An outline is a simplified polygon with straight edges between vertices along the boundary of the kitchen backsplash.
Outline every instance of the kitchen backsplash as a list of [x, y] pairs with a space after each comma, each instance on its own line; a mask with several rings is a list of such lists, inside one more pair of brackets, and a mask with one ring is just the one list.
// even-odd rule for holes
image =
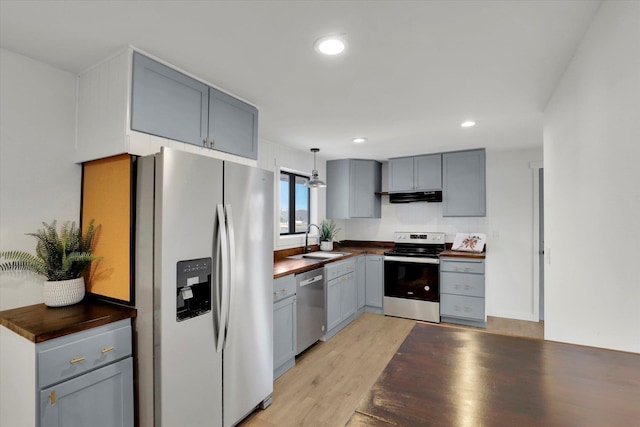
[[339, 227], [343, 230], [339, 237], [340, 239], [359, 240], [369, 240], [392, 241], [394, 231], [421, 231], [442, 232], [446, 233], [446, 241], [451, 243], [454, 239], [457, 232], [482, 232], [487, 233], [487, 217], [442, 217], [442, 203], [428, 203], [390, 204], [387, 196], [382, 196], [382, 219], [353, 219], [336, 221]]

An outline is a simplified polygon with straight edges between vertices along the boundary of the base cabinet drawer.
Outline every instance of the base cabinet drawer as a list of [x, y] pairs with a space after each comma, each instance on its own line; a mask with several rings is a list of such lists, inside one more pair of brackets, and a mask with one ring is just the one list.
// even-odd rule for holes
[[484, 260], [480, 259], [478, 260], [464, 259], [449, 258], [445, 259], [441, 259], [440, 264], [440, 272], [454, 272], [463, 273], [480, 274], [484, 275]]
[[296, 291], [296, 283], [295, 276], [292, 274], [275, 279], [273, 283], [273, 299], [274, 303], [281, 300], [295, 295]]
[[484, 282], [484, 275], [455, 273], [449, 272], [441, 272], [440, 277], [440, 292], [444, 294], [452, 294], [479, 297], [484, 297], [485, 293]]
[[461, 318], [465, 319], [480, 320], [484, 321], [485, 315], [485, 302], [484, 298], [445, 294], [441, 294], [440, 308], [441, 316]]
[[81, 333], [60, 340], [60, 345], [38, 352], [39, 387], [44, 387], [84, 373], [109, 364], [126, 357], [132, 355], [131, 325], [126, 325], [114, 330], [109, 330], [91, 335], [92, 330], [83, 337]]

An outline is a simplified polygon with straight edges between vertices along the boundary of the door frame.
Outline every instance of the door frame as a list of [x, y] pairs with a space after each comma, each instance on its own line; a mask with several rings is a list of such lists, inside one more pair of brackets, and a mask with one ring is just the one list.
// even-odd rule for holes
[[533, 213], [532, 247], [533, 265], [532, 307], [533, 321], [540, 321], [540, 286], [541, 282], [544, 278], [540, 276], [540, 269], [541, 265], [539, 253], [540, 249], [540, 223], [541, 219], [540, 212], [540, 196], [541, 192], [539, 175], [543, 165], [543, 161], [535, 161], [528, 163], [532, 174], [533, 190], [533, 201], [532, 205]]

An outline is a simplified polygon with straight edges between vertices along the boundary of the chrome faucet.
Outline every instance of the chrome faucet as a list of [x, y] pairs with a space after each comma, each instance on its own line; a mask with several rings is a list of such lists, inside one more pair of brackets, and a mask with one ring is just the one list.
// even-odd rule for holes
[[[309, 225], [306, 230], [305, 234], [305, 238], [304, 253], [307, 253], [311, 251], [311, 249], [308, 244], [308, 235], [312, 226], [316, 227], [318, 230], [318, 234], [320, 234], [320, 229], [318, 225], [314, 224], [309, 224]], [[318, 235], [318, 246], [320, 243], [320, 235]]]

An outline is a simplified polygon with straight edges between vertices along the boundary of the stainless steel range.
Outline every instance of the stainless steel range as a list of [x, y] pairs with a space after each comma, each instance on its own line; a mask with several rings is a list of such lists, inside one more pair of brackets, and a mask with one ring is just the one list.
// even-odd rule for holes
[[445, 233], [417, 232], [394, 232], [394, 239], [395, 246], [393, 250], [385, 253], [384, 262], [384, 314], [394, 316], [439, 323], [440, 319], [439, 296], [439, 255], [445, 248]]

